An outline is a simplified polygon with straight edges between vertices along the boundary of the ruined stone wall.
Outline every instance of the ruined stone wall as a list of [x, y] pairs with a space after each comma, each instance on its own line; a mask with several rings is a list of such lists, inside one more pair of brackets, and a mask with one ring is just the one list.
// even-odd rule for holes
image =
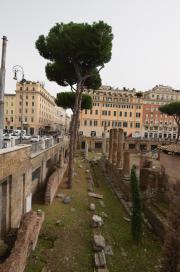
[[31, 211], [31, 212], [25, 214], [22, 220], [22, 223], [18, 231], [17, 239], [9, 257], [6, 259], [4, 263], [0, 265], [0, 272], [23, 272], [25, 268], [26, 262], [26, 260], [29, 254], [32, 249], [35, 249], [41, 227], [44, 220], [44, 213], [39, 213]]
[[111, 180], [115, 185], [117, 189], [119, 188], [122, 192], [124, 196], [127, 200], [130, 200], [131, 196], [130, 193], [130, 185], [123, 180], [123, 175], [122, 170], [117, 169], [117, 167], [116, 166], [111, 164], [107, 161], [105, 163], [105, 167], [107, 175], [108, 175]]
[[173, 182], [174, 179], [174, 182], [178, 181], [180, 184], [180, 156], [174, 155], [168, 155], [168, 154], [164, 152], [160, 152], [160, 162], [161, 164], [164, 168], [166, 172], [166, 173], [170, 178], [172, 182]]
[[[25, 201], [27, 197], [31, 194], [31, 165], [29, 159], [31, 150], [29, 146], [20, 146], [5, 150], [0, 153], [0, 193], [1, 191], [0, 198], [0, 237], [4, 235], [5, 231], [7, 231], [11, 228], [16, 228], [19, 226], [22, 214], [22, 213], [26, 211], [26, 205]], [[6, 192], [3, 192], [3, 187], [6, 187]], [[5, 213], [4, 215], [2, 214], [3, 210]]]
[[61, 168], [57, 168], [54, 173], [50, 176], [47, 182], [45, 196], [45, 203], [46, 205], [50, 205], [52, 202], [55, 196], [59, 186], [63, 178], [67, 168], [67, 164], [66, 164]]
[[[31, 153], [31, 146], [27, 145], [22, 145], [16, 146], [12, 148], [0, 150], [0, 239], [4, 239], [9, 230], [13, 228], [18, 228], [20, 224], [21, 219], [23, 215], [31, 210], [32, 194], [41, 189], [45, 184], [48, 171], [56, 165], [60, 161], [65, 161], [65, 153], [68, 149], [68, 142], [64, 142], [62, 141], [54, 146], [36, 153]], [[32, 176], [35, 170], [38, 169], [38, 176], [35, 175], [34, 179], [32, 181]], [[47, 162], [50, 158], [51, 162], [49, 168], [47, 168]]]
[[165, 236], [167, 227], [167, 221], [160, 217], [157, 213], [153, 208], [152, 206], [147, 204], [148, 203], [143, 203], [143, 211], [145, 216], [148, 220], [148, 221], [151, 225], [154, 232], [161, 240], [162, 241], [164, 241]]

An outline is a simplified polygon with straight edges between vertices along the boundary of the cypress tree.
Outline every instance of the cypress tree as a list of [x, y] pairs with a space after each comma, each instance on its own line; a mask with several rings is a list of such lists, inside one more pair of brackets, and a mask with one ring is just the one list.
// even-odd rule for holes
[[139, 186], [139, 182], [136, 175], [135, 166], [133, 166], [131, 170], [131, 183], [132, 201], [132, 211], [131, 228], [132, 236], [134, 240], [138, 243], [141, 239], [142, 233], [142, 218], [141, 199]]

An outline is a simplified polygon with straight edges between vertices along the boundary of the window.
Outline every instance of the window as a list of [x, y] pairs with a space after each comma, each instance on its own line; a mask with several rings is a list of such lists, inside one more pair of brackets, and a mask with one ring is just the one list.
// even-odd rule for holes
[[34, 100], [34, 96], [32, 96], [32, 100]]
[[32, 106], [34, 106], [34, 102], [32, 102]]
[[84, 126], [88, 125], [87, 124], [87, 120], [84, 120]]
[[140, 128], [140, 123], [138, 122], [136, 122], [135, 125], [136, 128]]
[[87, 109], [85, 109], [85, 114], [87, 114]]
[[91, 136], [94, 137], [96, 136], [96, 131], [91, 131]]
[[28, 99], [28, 95], [26, 95], [26, 99]]
[[136, 117], [139, 118], [140, 118], [140, 113], [138, 112], [136, 112]]
[[90, 114], [94, 113], [92, 112], [94, 111], [90, 110]]
[[110, 116], [111, 115], [111, 111], [108, 111], [108, 115]]
[[127, 117], [127, 112], [124, 112], [124, 117]]
[[20, 107], [22, 104], [21, 100], [19, 103]]
[[114, 116], [116, 116], [116, 111], [114, 111]]
[[33, 123], [34, 122], [34, 118], [32, 116], [31, 118], [31, 122]]
[[98, 110], [97, 111], [96, 109], [95, 114], [98, 115]]
[[126, 128], [128, 127], [128, 123], [127, 122], [123, 122], [123, 127]]
[[90, 120], [90, 126], [92, 126], [92, 120]]
[[27, 122], [27, 117], [24, 118], [25, 122]]
[[118, 127], [121, 127], [122, 125], [122, 123], [120, 122], [118, 122]]
[[28, 102], [26, 102], [26, 106], [28, 106]]
[[98, 125], [98, 121], [96, 119], [94, 122], [94, 126], [97, 126]]
[[34, 113], [34, 109], [32, 109], [32, 113]]
[[8, 110], [6, 110], [6, 114], [8, 114]]
[[129, 116], [132, 117], [132, 112], [131, 113], [130, 111]]
[[120, 111], [119, 114], [119, 116], [122, 116], [122, 111]]

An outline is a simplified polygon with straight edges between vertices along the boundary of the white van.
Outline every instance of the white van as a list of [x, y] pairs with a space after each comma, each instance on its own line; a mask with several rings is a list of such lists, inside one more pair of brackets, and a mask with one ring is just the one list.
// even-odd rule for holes
[[[21, 134], [21, 130], [19, 129], [17, 129], [13, 131], [13, 134], [20, 135]], [[26, 130], [22, 130], [22, 134], [25, 135], [26, 135]]]

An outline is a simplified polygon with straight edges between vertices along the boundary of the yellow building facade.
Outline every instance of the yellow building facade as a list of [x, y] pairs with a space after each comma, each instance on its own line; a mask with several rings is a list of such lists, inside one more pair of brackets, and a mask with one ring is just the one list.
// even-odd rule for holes
[[106, 126], [107, 132], [112, 128], [123, 128], [126, 136], [137, 135], [141, 135], [142, 119], [143, 101], [142, 99], [135, 90], [127, 90], [125, 89], [121, 90], [112, 88], [108, 86], [102, 86], [99, 90], [93, 91], [86, 91], [92, 98], [93, 102], [93, 106], [92, 110], [83, 110], [80, 115], [80, 126], [79, 130], [81, 135], [87, 136], [91, 136], [102, 137], [102, 134]]
[[4, 99], [4, 116], [5, 114], [4, 121], [4, 128], [7, 129], [14, 129], [15, 127], [15, 113], [16, 99], [15, 94], [5, 94]]
[[44, 134], [51, 131], [59, 131], [66, 124], [66, 120], [63, 119], [66, 118], [66, 114], [65, 110], [56, 106], [55, 102], [55, 98], [45, 89], [41, 83], [37, 82], [26, 81], [25, 83], [19, 82], [16, 85], [15, 94], [6, 94], [4, 99], [5, 103], [4, 110], [4, 129], [21, 129], [26, 130], [28, 134]]
[[27, 82], [23, 83], [16, 83], [16, 102], [15, 121], [15, 125], [17, 128], [21, 128], [21, 123], [22, 121], [23, 127], [28, 133], [33, 134], [40, 134], [44, 132], [49, 130], [51, 125], [54, 121], [54, 115], [55, 99], [44, 88], [39, 82]]

